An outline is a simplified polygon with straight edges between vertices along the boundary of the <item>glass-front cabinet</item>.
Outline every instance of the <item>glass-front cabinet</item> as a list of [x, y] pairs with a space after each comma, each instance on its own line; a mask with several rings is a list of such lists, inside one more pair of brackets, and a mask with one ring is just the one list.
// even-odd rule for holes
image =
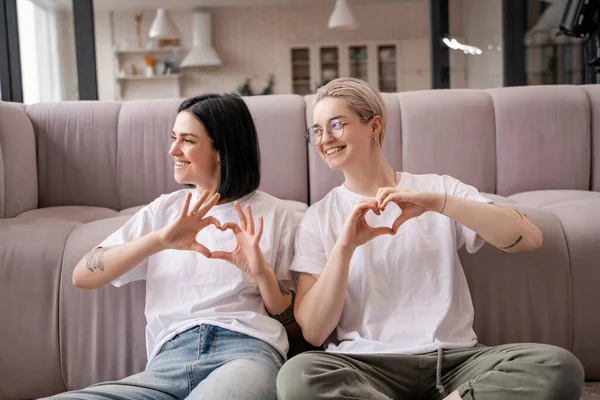
[[349, 76], [367, 81], [368, 81], [368, 49], [366, 45], [362, 45], [360, 46], [349, 46]]
[[340, 59], [339, 52], [340, 52], [338, 47], [321, 47], [319, 50], [320, 72], [320, 79], [319, 86], [324, 85], [330, 81], [340, 77]]
[[400, 81], [401, 73], [400, 68], [399, 43], [389, 42], [365, 43], [323, 44], [291, 47], [291, 85], [292, 93], [296, 94], [305, 95], [316, 92], [319, 87], [338, 77], [354, 77], [370, 82], [382, 92], [395, 92], [400, 90]]
[[292, 79], [292, 93], [302, 95], [306, 95], [312, 93], [311, 84], [311, 75], [310, 52], [310, 48], [293, 48], [291, 51]]
[[382, 46], [378, 46], [377, 51], [378, 79], [378, 87], [381, 92], [397, 92], [397, 65], [396, 46], [392, 45], [384, 45]]

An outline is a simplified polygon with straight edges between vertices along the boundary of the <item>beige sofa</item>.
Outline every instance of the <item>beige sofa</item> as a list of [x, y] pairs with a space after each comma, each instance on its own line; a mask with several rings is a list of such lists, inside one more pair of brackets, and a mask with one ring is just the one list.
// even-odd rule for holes
[[[141, 371], [145, 365], [144, 320], [144, 286], [140, 282], [118, 289], [110, 287], [92, 291], [72, 287], [71, 272], [82, 255], [125, 222], [130, 215], [160, 194], [180, 189], [172, 177], [172, 163], [166, 151], [179, 100], [125, 102], [69, 102], [26, 106], [0, 102], [0, 399], [36, 398]], [[475, 90], [437, 90], [383, 95], [389, 109], [388, 131], [383, 148], [394, 168], [415, 173], [447, 173], [473, 185], [499, 202], [508, 203], [526, 212], [543, 230], [544, 246], [534, 253], [506, 254], [487, 245], [473, 256], [460, 252], [475, 306], [475, 328], [481, 342], [488, 344], [529, 341], [556, 344], [574, 352], [584, 364], [587, 379], [600, 380], [600, 320], [597, 309], [600, 305], [600, 86], [555, 86]], [[290, 95], [246, 98], [259, 130], [263, 160], [262, 189], [279, 197], [306, 204], [316, 201], [342, 180], [341, 174], [329, 171], [303, 137], [306, 126], [311, 124], [311, 99]]]

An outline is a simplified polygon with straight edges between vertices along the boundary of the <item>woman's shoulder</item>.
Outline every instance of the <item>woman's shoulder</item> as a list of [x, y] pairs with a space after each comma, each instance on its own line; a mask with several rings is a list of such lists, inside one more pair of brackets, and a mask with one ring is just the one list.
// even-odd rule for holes
[[170, 193], [162, 194], [147, 206], [154, 213], [161, 213], [169, 209], [173, 208], [177, 208], [178, 211], [180, 211], [182, 207], [185, 200], [186, 194], [194, 190], [192, 189], [185, 188]]
[[340, 186], [333, 189], [329, 192], [321, 199], [310, 205], [306, 211], [305, 219], [316, 219], [318, 220], [329, 217], [336, 212], [343, 212], [342, 204], [344, 201], [344, 194]]
[[442, 175], [433, 173], [427, 174], [414, 174], [406, 172], [402, 172], [400, 181], [399, 183], [400, 187], [404, 187], [409, 189], [437, 191], [442, 191], [450, 186], [455, 186], [459, 181], [459, 180], [449, 175]]
[[262, 215], [269, 218], [274, 223], [280, 223], [283, 229], [287, 229], [297, 227], [303, 218], [307, 208], [306, 204], [298, 201], [281, 199], [261, 191], [256, 191], [248, 203], [252, 206], [254, 216]]

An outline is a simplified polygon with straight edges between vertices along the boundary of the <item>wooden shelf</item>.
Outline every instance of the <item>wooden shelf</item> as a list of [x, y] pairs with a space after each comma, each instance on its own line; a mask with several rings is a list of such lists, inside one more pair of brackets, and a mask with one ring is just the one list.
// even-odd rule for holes
[[171, 53], [185, 50], [181, 47], [164, 47], [162, 48], [152, 48], [148, 49], [142, 48], [126, 49], [122, 49], [114, 50], [115, 54], [133, 54], [156, 53]]
[[311, 63], [307, 60], [300, 60], [296, 61], [293, 61], [292, 64], [294, 66], [309, 66], [310, 64]]
[[136, 75], [119, 77], [116, 79], [121, 80], [169, 80], [178, 79], [182, 77], [184, 75], [181, 73], [171, 73], [173, 74], [165, 75], [157, 75], [149, 77], [144, 75]]

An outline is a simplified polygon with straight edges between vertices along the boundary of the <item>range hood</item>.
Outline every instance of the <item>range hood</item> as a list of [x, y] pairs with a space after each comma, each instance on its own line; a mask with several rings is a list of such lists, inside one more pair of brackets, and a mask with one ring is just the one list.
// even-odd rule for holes
[[222, 64], [221, 60], [212, 46], [212, 31], [211, 16], [209, 12], [198, 10], [194, 10], [193, 17], [193, 47], [181, 63], [181, 67], [194, 67], [217, 66]]

